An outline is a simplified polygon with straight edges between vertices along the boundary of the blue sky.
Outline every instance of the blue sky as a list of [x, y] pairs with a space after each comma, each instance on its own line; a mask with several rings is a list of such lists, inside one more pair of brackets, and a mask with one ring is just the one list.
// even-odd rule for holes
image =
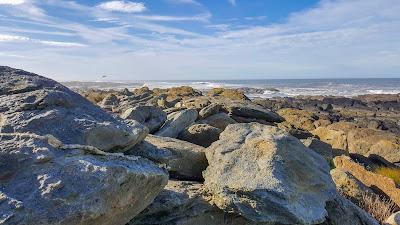
[[77, 0], [73, 1], [53, 0], [0, 0], [0, 64], [26, 69], [59, 80], [97, 80], [104, 74], [115, 80], [200, 79], [240, 79], [369, 77], [400, 77], [400, 0], [215, 0], [163, 0], [123, 1]]

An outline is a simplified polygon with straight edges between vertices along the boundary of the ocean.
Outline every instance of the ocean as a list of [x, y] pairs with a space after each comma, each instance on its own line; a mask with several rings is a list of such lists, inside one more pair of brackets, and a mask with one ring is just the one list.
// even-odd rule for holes
[[285, 97], [289, 97], [302, 95], [311, 96], [319, 95], [332, 96], [344, 96], [348, 97], [367, 94], [400, 94], [400, 78], [372, 78], [370, 79], [274, 79], [252, 80], [190, 80], [158, 81], [111, 81], [75, 82], [63, 82], [67, 86], [76, 89], [88, 88], [109, 89], [121, 89], [126, 88], [131, 89], [146, 86], [150, 88], [167, 88], [181, 86], [190, 86], [198, 90], [203, 91], [218, 87], [229, 88], [238, 88], [243, 90], [249, 98], [262, 97], [262, 98]]

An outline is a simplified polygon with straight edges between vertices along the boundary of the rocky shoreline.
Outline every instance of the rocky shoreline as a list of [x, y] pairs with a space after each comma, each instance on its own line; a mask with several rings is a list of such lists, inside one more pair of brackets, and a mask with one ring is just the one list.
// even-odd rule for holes
[[302, 96], [290, 98], [250, 99], [241, 90], [216, 88], [203, 93], [190, 87], [180, 87], [165, 89], [108, 90], [86, 89], [77, 93], [54, 81], [32, 73], [8, 67], [0, 67], [0, 224], [126, 225], [233, 225], [302, 224], [347, 225], [399, 224], [400, 188], [400, 95], [368, 95], [351, 98], [328, 96]]

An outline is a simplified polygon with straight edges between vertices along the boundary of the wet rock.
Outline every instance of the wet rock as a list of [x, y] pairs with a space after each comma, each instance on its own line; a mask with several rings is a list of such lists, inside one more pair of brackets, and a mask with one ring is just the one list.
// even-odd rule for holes
[[209, 164], [207, 170], [203, 173], [205, 180], [204, 184], [212, 199], [213, 203], [225, 211], [239, 214], [246, 218], [255, 222], [291, 224], [314, 224], [324, 222], [326, 214], [325, 203], [333, 198], [336, 191], [335, 186], [331, 179], [327, 162], [318, 154], [307, 148], [296, 138], [275, 127], [253, 123], [248, 124], [238, 124], [230, 125], [221, 133], [219, 141], [213, 143], [207, 150], [206, 154]]

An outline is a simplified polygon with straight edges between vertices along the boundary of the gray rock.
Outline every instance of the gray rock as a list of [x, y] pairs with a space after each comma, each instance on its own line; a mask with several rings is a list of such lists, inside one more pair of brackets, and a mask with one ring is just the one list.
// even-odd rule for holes
[[194, 109], [188, 109], [177, 112], [176, 112], [169, 114], [166, 121], [159, 131], [155, 133], [156, 135], [166, 137], [170, 137], [174, 138], [178, 137], [179, 133], [183, 131], [186, 127], [190, 126], [193, 122], [195, 122], [198, 116], [198, 112]]
[[213, 143], [207, 150], [206, 154], [209, 165], [207, 169], [203, 174], [205, 181], [204, 185], [212, 197], [212, 201], [220, 208], [227, 212], [237, 213], [250, 220], [257, 222], [291, 224], [315, 224], [324, 222], [326, 214], [325, 203], [333, 198], [336, 193], [335, 186], [330, 176], [328, 163], [318, 154], [307, 148], [296, 138], [275, 127], [253, 123], [248, 124], [238, 124], [230, 125], [221, 133], [219, 141]]
[[207, 124], [195, 124], [183, 130], [180, 134], [178, 138], [182, 140], [190, 142], [204, 147], [208, 147], [214, 142], [218, 140], [221, 132], [221, 130], [217, 128]]
[[282, 122], [284, 121], [283, 117], [282, 117], [276, 113], [269, 110], [263, 108], [257, 105], [247, 103], [239, 102], [231, 102], [227, 104], [225, 102], [224, 107], [231, 115], [240, 117], [257, 119], [264, 120], [268, 122]]
[[52, 80], [20, 70], [0, 66], [0, 112], [5, 119], [1, 124], [0, 147], [0, 223], [8, 225], [54, 224], [67, 225], [123, 225], [149, 205], [166, 184], [168, 177], [167, 173], [148, 160], [138, 157], [129, 157], [115, 153], [107, 153], [100, 150], [120, 150], [131, 146], [136, 140], [131, 134], [129, 128], [77, 94]]
[[39, 135], [44, 135], [51, 134], [65, 144], [76, 144], [93, 146], [101, 150], [111, 152], [121, 152], [125, 151], [144, 139], [147, 134], [147, 130], [140, 125], [132, 127], [128, 126], [105, 112], [78, 94], [73, 92], [60, 84], [52, 80], [19, 70], [12, 69], [7, 67], [0, 67], [0, 87], [1, 91], [0, 100], [0, 114], [2, 119], [0, 128], [0, 132], [7, 133], [21, 133], [32, 132]]
[[238, 215], [224, 213], [223, 211], [209, 203], [206, 197], [203, 193], [203, 185], [195, 182], [175, 181], [170, 180], [167, 186], [157, 197], [154, 202], [141, 213], [131, 221], [128, 225], [244, 225], [253, 224]]
[[199, 118], [203, 118], [202, 119], [213, 115], [219, 113], [222, 107], [220, 104], [216, 103], [211, 103], [211, 104], [205, 107], [199, 111]]
[[200, 146], [184, 141], [166, 137], [161, 137], [152, 135], [148, 135], [148, 137], [141, 143], [137, 145], [126, 153], [132, 155], [141, 156], [151, 160], [167, 168], [171, 177], [180, 179], [191, 180], [202, 180], [202, 173], [206, 168], [208, 164], [205, 154], [206, 149]]
[[231, 118], [228, 114], [224, 113], [218, 113], [201, 120], [200, 120], [196, 123], [201, 123], [208, 124], [214, 127], [218, 128], [223, 131], [229, 124], [233, 124], [237, 123], [236, 121]]
[[315, 151], [321, 155], [327, 160], [329, 161], [333, 159], [333, 151], [332, 146], [315, 138], [311, 137], [310, 138], [304, 139], [301, 140], [304, 145], [309, 148]]
[[331, 201], [327, 201], [326, 207], [328, 214], [326, 221], [320, 225], [379, 225], [378, 221], [377, 221], [370, 215], [358, 207], [350, 201], [341, 196], [337, 196], [336, 198]]
[[112, 109], [113, 107], [118, 106], [120, 102], [118, 98], [115, 94], [108, 94], [102, 101], [100, 104], [101, 107], [108, 109]]
[[136, 106], [138, 107], [131, 108], [125, 111], [121, 116], [122, 119], [127, 120], [135, 120], [144, 125], [149, 129], [150, 133], [154, 133], [156, 131], [163, 125], [167, 118], [167, 113], [164, 112], [161, 108], [153, 106]]

